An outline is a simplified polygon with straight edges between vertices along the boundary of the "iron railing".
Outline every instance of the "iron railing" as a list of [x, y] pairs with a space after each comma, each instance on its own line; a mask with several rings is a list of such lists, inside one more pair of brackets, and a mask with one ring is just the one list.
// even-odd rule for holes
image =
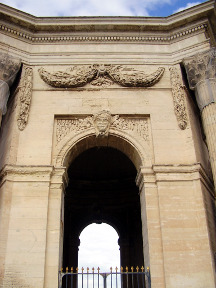
[[96, 270], [93, 267], [91, 272], [88, 267], [85, 272], [84, 268], [82, 268], [80, 273], [78, 268], [74, 271], [72, 267], [70, 271], [67, 266], [65, 273], [62, 268], [59, 272], [59, 288], [151, 288], [151, 279], [149, 267], [145, 270], [144, 267], [134, 269], [132, 266], [130, 272], [127, 266], [125, 272], [122, 266], [119, 272], [117, 266], [114, 270], [110, 267], [110, 272], [102, 273], [101, 274], [99, 266]]

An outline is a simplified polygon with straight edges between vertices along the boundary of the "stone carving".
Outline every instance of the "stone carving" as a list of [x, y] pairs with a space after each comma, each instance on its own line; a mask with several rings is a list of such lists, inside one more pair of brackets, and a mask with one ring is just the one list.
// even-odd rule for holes
[[171, 67], [169, 68], [170, 72], [170, 76], [172, 88], [173, 99], [174, 105], [174, 109], [175, 113], [180, 129], [184, 130], [187, 126], [188, 120], [186, 109], [185, 96], [185, 89], [180, 78], [178, 71], [176, 67]]
[[19, 103], [20, 107], [18, 116], [17, 121], [17, 123], [19, 130], [24, 130], [25, 126], [26, 127], [28, 120], [29, 113], [32, 95], [33, 75], [33, 70], [31, 67], [27, 66], [24, 65], [22, 70], [21, 81], [19, 89]]
[[165, 70], [163, 67], [159, 67], [156, 71], [148, 75], [142, 71], [135, 70], [134, 68], [130, 68], [119, 65], [96, 65], [86, 66], [74, 66], [68, 69], [64, 72], [60, 71], [54, 73], [50, 73], [43, 68], [40, 68], [39, 71], [40, 77], [48, 84], [53, 87], [60, 88], [71, 88], [80, 87], [90, 83], [95, 86], [111, 85], [114, 82], [122, 86], [127, 87], [148, 87], [152, 86], [158, 82], [161, 78]]
[[92, 118], [90, 117], [85, 117], [87, 118], [82, 118], [64, 119], [58, 119], [57, 122], [57, 143], [59, 143], [67, 134], [71, 133], [75, 134], [82, 131], [87, 129], [92, 128], [93, 124]]
[[97, 74], [97, 70], [92, 66], [86, 66], [82, 65], [84, 66], [75, 66], [71, 67], [64, 72], [63, 71], [59, 71], [55, 73], [52, 74], [48, 72], [43, 68], [38, 69], [41, 79], [42, 77], [43, 81], [50, 85], [50, 86], [58, 88], [70, 88], [79, 87], [83, 86], [92, 80]]
[[113, 123], [112, 127], [114, 127], [120, 130], [129, 131], [129, 133], [132, 133], [137, 135], [147, 142], [149, 142], [150, 141], [149, 136], [149, 132], [148, 119], [146, 118], [136, 118], [124, 117], [120, 117]]
[[55, 35], [57, 34], [48, 36], [41, 35], [37, 35], [33, 33], [28, 33], [23, 30], [19, 30], [15, 29], [15, 26], [12, 28], [8, 26], [4, 23], [5, 24], [0, 24], [0, 29], [5, 33], [15, 36], [31, 43], [38, 43], [38, 42], [42, 43], [69, 42], [73, 41], [80, 42], [112, 42], [116, 43], [121, 42], [133, 42], [144, 43], [148, 42], [165, 43], [171, 43], [178, 38], [182, 38], [187, 37], [192, 34], [197, 33], [197, 31], [201, 30], [208, 31], [208, 24], [202, 23], [198, 23], [192, 28], [185, 29], [183, 25], [182, 29], [177, 32], [170, 33], [167, 36], [162, 33], [158, 36], [153, 34], [148, 36], [141, 35], [137, 36], [129, 36], [125, 35], [119, 36], [113, 36], [110, 32], [110, 35], [106, 36], [90, 36], [86, 35], [82, 36], [83, 35], [73, 36], [74, 35], [69, 36]]
[[203, 53], [199, 53], [187, 59], [184, 59], [184, 63], [186, 70], [189, 83], [190, 89], [194, 90], [197, 83], [198, 83], [202, 80], [207, 79], [215, 79], [216, 77], [216, 48], [213, 48]]
[[5, 53], [0, 53], [0, 126], [1, 124], [2, 116], [6, 114], [7, 108], [7, 103], [10, 93], [10, 87], [13, 83], [18, 72], [20, 68], [21, 63], [20, 60], [13, 57]]
[[195, 91], [196, 98], [198, 106], [201, 112], [207, 106], [212, 103], [216, 103], [216, 48], [213, 48], [203, 53], [199, 53], [189, 58], [184, 60], [184, 63], [186, 70], [189, 83], [191, 89]]
[[129, 68], [121, 66], [114, 66], [110, 65], [107, 70], [108, 74], [112, 80], [122, 86], [129, 87], [148, 87], [152, 86], [158, 82], [161, 78], [165, 70], [163, 67], [159, 67], [156, 71], [152, 73], [147, 75], [145, 72], [139, 71], [132, 68]]
[[104, 110], [92, 116], [69, 119], [57, 119], [57, 130], [56, 134], [57, 138], [57, 144], [66, 137], [69, 133], [76, 134], [84, 130], [94, 128], [96, 137], [100, 136], [103, 137], [108, 136], [110, 128], [127, 131], [128, 133], [136, 135], [143, 139], [144, 141], [148, 142], [150, 141], [149, 136], [148, 118], [125, 117], [117, 115], [112, 116], [109, 111]]
[[21, 64], [20, 60], [13, 57], [5, 53], [0, 52], [0, 79], [7, 83], [9, 87], [10, 85], [11, 87], [12, 83], [13, 83], [18, 71], [19, 71]]
[[110, 127], [115, 121], [119, 116], [118, 115], [114, 116], [111, 116], [110, 112], [104, 110], [94, 115], [92, 119], [93, 119], [93, 124], [95, 128], [96, 134], [96, 136], [108, 136], [109, 131]]
[[91, 82], [90, 84], [94, 86], [98, 86], [105, 87], [113, 85], [114, 83], [111, 79], [106, 76], [100, 76], [98, 77], [92, 81]]

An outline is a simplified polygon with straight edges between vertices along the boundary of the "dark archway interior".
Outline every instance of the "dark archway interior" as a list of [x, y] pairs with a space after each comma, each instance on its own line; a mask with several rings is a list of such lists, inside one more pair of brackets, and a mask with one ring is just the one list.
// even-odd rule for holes
[[138, 189], [135, 184], [135, 179], [137, 172], [131, 160], [124, 154], [116, 149], [108, 147], [96, 147], [85, 151], [81, 154], [73, 161], [68, 170], [69, 184], [65, 192], [64, 227], [63, 267], [77, 267], [78, 263], [78, 258], [79, 236], [82, 230], [90, 223], [100, 223], [104, 222], [109, 224], [115, 228], [119, 235], [120, 255], [121, 266], [125, 267], [140, 266], [144, 265], [143, 260], [143, 252], [140, 204]]

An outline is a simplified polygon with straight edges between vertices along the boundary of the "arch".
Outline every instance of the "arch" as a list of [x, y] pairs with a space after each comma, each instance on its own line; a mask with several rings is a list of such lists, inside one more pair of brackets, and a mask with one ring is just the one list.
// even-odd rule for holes
[[[110, 142], [103, 140], [109, 140], [106, 138], [96, 138], [99, 142], [99, 148], [90, 146], [85, 150], [83, 145], [82, 149], [78, 150], [79, 154], [71, 163], [68, 169], [68, 177], [70, 180], [65, 192], [64, 203], [64, 251], [63, 262], [64, 267], [71, 266], [75, 267], [78, 263], [79, 236], [82, 230], [91, 223], [106, 223], [113, 227], [117, 232], [119, 236], [119, 245], [121, 253], [121, 261], [122, 265], [143, 265], [144, 261], [143, 256], [142, 226], [141, 219], [141, 211], [139, 195], [139, 191], [135, 183], [136, 173], [137, 169], [129, 157], [119, 149], [111, 147]], [[124, 146], [128, 149], [128, 144]]]
[[150, 167], [152, 164], [152, 155], [150, 147], [143, 140], [142, 142], [129, 134], [129, 133], [115, 129], [110, 129], [108, 137], [95, 137], [95, 129], [88, 129], [88, 130], [80, 132], [75, 135], [69, 133], [66, 138], [58, 146], [57, 152], [54, 156], [54, 164], [59, 167], [64, 167], [68, 168], [74, 159], [80, 154], [86, 150], [95, 147], [99, 146], [103, 147], [111, 147], [117, 149], [125, 154], [131, 160], [138, 171], [139, 171], [140, 167], [145, 166]]

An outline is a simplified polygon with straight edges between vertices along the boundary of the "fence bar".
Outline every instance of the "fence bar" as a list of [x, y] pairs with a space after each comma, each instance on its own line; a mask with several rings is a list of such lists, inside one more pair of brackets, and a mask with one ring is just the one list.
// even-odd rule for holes
[[94, 267], [92, 268], [93, 280], [93, 288], [94, 288]]
[[[122, 266], [119, 273], [117, 266], [114, 271], [110, 268], [110, 273], [100, 273], [100, 269], [98, 266], [97, 270], [98, 278], [97, 288], [107, 288], [107, 278], [109, 277], [110, 281], [108, 283], [110, 284], [109, 288], [151, 288], [151, 277], [149, 268], [148, 266], [146, 272], [142, 266], [140, 272], [137, 266], [135, 272], [133, 266], [130, 273], [127, 266], [125, 272]], [[84, 269], [83, 266], [80, 274], [77, 267], [76, 272], [74, 272], [72, 267], [70, 272], [68, 271], [68, 267], [66, 267], [66, 271], [64, 273], [62, 268], [59, 272], [59, 288], [88, 288], [90, 287], [95, 288], [95, 272], [93, 267], [91, 272], [89, 274], [89, 268], [87, 268], [87, 273], [84, 273]], [[100, 277], [103, 277], [103, 280], [100, 286]], [[86, 282], [84, 279], [84, 275], [86, 275]], [[121, 287], [118, 287], [120, 283]]]

